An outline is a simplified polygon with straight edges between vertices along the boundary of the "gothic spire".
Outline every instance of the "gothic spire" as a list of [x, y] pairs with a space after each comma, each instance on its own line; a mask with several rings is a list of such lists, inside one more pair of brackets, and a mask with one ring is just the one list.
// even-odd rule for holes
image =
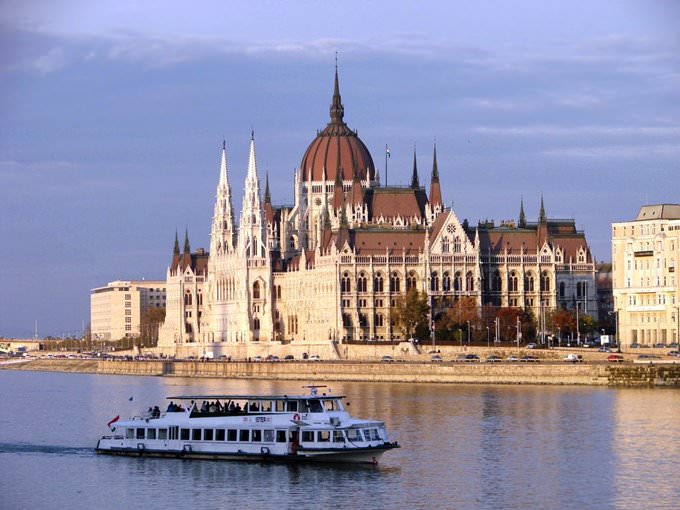
[[438, 171], [437, 160], [436, 145], [435, 143], [433, 154], [433, 163], [431, 180], [430, 189], [430, 204], [434, 207], [442, 207], [442, 199]]
[[180, 251], [179, 247], [178, 234], [177, 229], [176, 231], [175, 240], [174, 242], [173, 255], [179, 255]]
[[411, 182], [411, 188], [415, 188], [413, 189], [419, 188], [419, 182], [417, 170], [416, 153], [416, 149], [414, 144], [413, 166], [413, 170]]
[[526, 227], [526, 220], [524, 208], [523, 203], [523, 198], [521, 198], [518, 225], [521, 229]]
[[188, 226], [185, 231], [184, 250], [184, 254], [190, 254], [190, 248], [188, 232]]
[[539, 222], [542, 223], [546, 223], [547, 220], [544, 205], [543, 195], [541, 195], [541, 202], [539, 216]]
[[265, 196], [264, 197], [265, 203], [271, 203], [271, 199], [269, 185], [268, 172], [266, 172], [265, 192]]
[[332, 99], [332, 103], [330, 109], [330, 116], [332, 124], [343, 124], [344, 110], [341, 100], [339, 89], [339, 80], [338, 75], [337, 56], [336, 58], [335, 72], [334, 83], [334, 91]]

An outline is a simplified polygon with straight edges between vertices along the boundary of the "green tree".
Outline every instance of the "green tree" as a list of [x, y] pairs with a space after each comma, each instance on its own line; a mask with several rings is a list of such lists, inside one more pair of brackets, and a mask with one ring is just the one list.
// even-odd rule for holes
[[405, 295], [397, 299], [395, 306], [391, 311], [391, 315], [396, 324], [400, 327], [403, 334], [408, 338], [412, 337], [417, 338], [422, 341], [427, 339], [429, 335], [428, 315], [430, 310], [426, 293], [421, 293], [417, 289], [412, 287]]

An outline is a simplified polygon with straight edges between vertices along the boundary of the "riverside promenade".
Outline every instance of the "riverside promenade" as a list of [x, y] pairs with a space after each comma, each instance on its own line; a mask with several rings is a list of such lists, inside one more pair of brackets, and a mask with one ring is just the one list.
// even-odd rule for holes
[[401, 362], [339, 361], [303, 361], [281, 362], [172, 360], [147, 360], [139, 361], [80, 359], [34, 359], [26, 361], [0, 364], [0, 369], [39, 371], [75, 372], [111, 375], [227, 378], [277, 380], [298, 380], [316, 382], [343, 381], [421, 383], [568, 385], [588, 386], [653, 388], [658, 387], [680, 387], [680, 364], [607, 364], [599, 362], [571, 363], [557, 361], [534, 363], [467, 363], [416, 361]]

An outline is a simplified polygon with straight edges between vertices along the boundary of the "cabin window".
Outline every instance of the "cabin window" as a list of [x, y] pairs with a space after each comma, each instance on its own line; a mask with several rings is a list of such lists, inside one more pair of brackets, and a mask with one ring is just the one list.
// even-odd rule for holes
[[373, 428], [369, 429], [365, 429], [365, 436], [369, 441], [380, 440], [380, 437], [378, 433], [377, 429]]
[[227, 441], [233, 442], [237, 441], [237, 430], [235, 429], [228, 429], [227, 432]]
[[163, 429], [158, 429], [158, 437], [156, 437], [160, 440], [167, 440], [168, 435], [167, 433], [167, 429], [165, 429], [161, 428]]
[[306, 412], [318, 413], [323, 412], [323, 409], [320, 401], [316, 399], [312, 399], [314, 400], [309, 400], [305, 401], [305, 404], [307, 408]]
[[284, 430], [277, 430], [276, 433], [276, 442], [281, 443], [285, 443], [286, 441], [286, 431]]
[[262, 438], [262, 431], [258, 429], [254, 429], [256, 430], [252, 430], [252, 434], [251, 441], [254, 442], [261, 442]]
[[305, 442], [314, 442], [314, 431], [311, 431], [305, 430], [303, 431], [302, 432], [302, 441]]
[[206, 441], [212, 441], [214, 436], [213, 431], [213, 429], [204, 429], [203, 434], [203, 440]]
[[190, 436], [189, 429], [185, 429], [184, 428], [180, 429], [180, 436], [181, 440], [189, 440]]
[[350, 429], [348, 430], [347, 431], [347, 437], [349, 441], [359, 442], [363, 441], [363, 437], [360, 429]]
[[317, 442], [329, 442], [330, 440], [330, 431], [317, 431]]
[[178, 438], [179, 427], [174, 426], [169, 428], [169, 439], [172, 440], [177, 440]]
[[272, 409], [271, 401], [262, 401], [261, 404], [261, 412], [266, 413], [270, 413]]
[[279, 400], [278, 399], [275, 403], [275, 408], [276, 412], [285, 412], [285, 401]]
[[135, 430], [134, 428], [127, 428], [126, 433], [126, 438], [128, 439], [132, 439], [134, 438]]
[[323, 400], [323, 405], [326, 411], [334, 411], [338, 410], [336, 406], [336, 401], [332, 400]]
[[244, 442], [249, 442], [250, 434], [250, 430], [247, 429], [243, 429], [239, 431], [239, 441]]
[[345, 439], [344, 434], [342, 430], [337, 430], [333, 431], [333, 442], [340, 443], [344, 443]]
[[287, 411], [290, 412], [297, 412], [298, 410], [298, 401], [287, 401]]
[[216, 429], [215, 432], [215, 440], [218, 441], [224, 441], [225, 439], [225, 430], [223, 429]]
[[144, 439], [145, 437], [145, 429], [143, 428], [137, 428], [136, 433], [136, 439]]
[[147, 432], [147, 439], [156, 439], [156, 429], [148, 429]]
[[192, 429], [192, 440], [195, 441], [200, 441], [201, 439], [201, 429]]
[[249, 411], [252, 412], [258, 412], [259, 410], [259, 402], [251, 402], [249, 405]]
[[275, 431], [270, 429], [263, 431], [263, 439], [261, 439], [265, 442], [274, 442], [275, 435]]

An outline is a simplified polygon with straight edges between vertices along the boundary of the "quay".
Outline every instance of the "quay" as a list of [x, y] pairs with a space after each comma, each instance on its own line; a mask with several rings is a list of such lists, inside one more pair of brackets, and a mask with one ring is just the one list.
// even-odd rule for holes
[[608, 364], [601, 362], [570, 363], [556, 360], [537, 363], [466, 363], [418, 361], [395, 362], [365, 361], [309, 361], [267, 362], [212, 360], [158, 360], [40, 359], [30, 359], [25, 362], [0, 364], [0, 369], [14, 370], [76, 372], [109, 375], [120, 375], [274, 380], [390, 382], [409, 383], [496, 384], [567, 385], [610, 387], [636, 387], [641, 388], [680, 387], [680, 364], [664, 363], [634, 363]]

